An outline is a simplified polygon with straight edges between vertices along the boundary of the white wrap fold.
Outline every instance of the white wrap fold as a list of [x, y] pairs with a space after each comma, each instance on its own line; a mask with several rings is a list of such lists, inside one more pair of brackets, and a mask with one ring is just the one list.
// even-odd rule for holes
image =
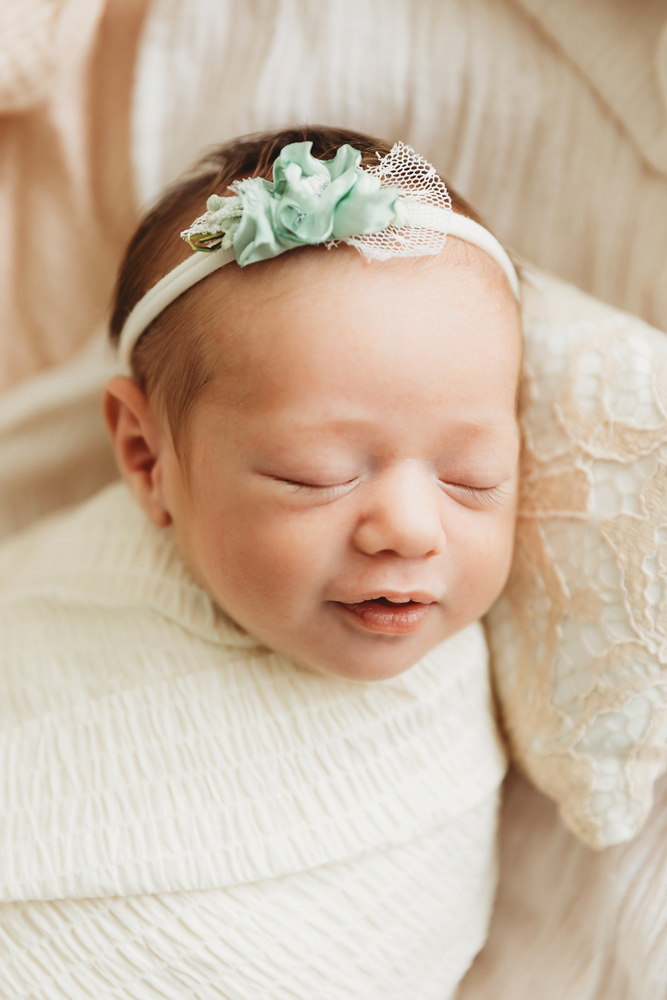
[[505, 763], [493, 720], [483, 634], [476, 624], [442, 645], [400, 678], [380, 683], [355, 683], [313, 675], [258, 644], [220, 612], [189, 576], [175, 549], [170, 531], [152, 527], [121, 485], [114, 485], [75, 512], [57, 516], [8, 542], [0, 549], [0, 768], [0, 996], [16, 998], [258, 998], [442, 1000], [451, 994], [485, 936], [495, 882], [495, 811]]

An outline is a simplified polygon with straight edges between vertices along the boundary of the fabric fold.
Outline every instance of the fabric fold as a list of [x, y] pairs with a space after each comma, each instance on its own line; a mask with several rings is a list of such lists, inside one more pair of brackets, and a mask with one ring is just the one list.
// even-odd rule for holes
[[3, 783], [0, 840], [12, 846], [0, 859], [0, 899], [5, 901], [133, 895], [221, 888], [291, 875], [328, 864], [343, 863], [401, 844], [455, 822], [495, 794], [504, 774], [505, 760], [494, 725], [483, 633], [477, 624], [442, 644], [404, 675], [381, 683], [357, 683], [316, 675], [266, 649], [231, 622], [193, 581], [177, 555], [170, 530], [154, 528], [134, 504], [125, 486], [117, 483], [76, 512], [60, 515], [6, 544], [0, 557], [0, 622], [4, 686], [0, 755]]
[[584, 5], [575, 0], [519, 0], [519, 4], [537, 20], [542, 28], [564, 51], [621, 122], [651, 166], [663, 173], [667, 173], [667, 11], [662, 0], [631, 4], [624, 0], [588, 0]]

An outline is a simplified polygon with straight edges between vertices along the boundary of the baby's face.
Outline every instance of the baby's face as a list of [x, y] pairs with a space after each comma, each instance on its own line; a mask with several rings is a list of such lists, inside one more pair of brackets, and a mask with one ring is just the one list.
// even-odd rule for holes
[[502, 590], [511, 560], [516, 501], [519, 442], [515, 406], [520, 360], [520, 329], [516, 305], [495, 265], [478, 250], [458, 244], [434, 259], [367, 264], [354, 250], [296, 251], [267, 267], [258, 264], [208, 283], [201, 289], [201, 308], [220, 316], [219, 371], [200, 398], [191, 419], [187, 468], [167, 446], [161, 457], [161, 488], [180, 550], [192, 573], [230, 616], [268, 646], [321, 673], [362, 680], [392, 677], [412, 666], [434, 646], [484, 614]]

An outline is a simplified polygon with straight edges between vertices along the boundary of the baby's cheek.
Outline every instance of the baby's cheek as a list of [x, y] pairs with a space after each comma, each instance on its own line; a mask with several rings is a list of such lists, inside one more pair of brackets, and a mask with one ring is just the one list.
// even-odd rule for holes
[[263, 603], [265, 615], [291, 617], [299, 606], [311, 599], [321, 586], [328, 562], [327, 532], [319, 530], [315, 524], [293, 512], [271, 512], [246, 504], [225, 512], [213, 521], [201, 542], [200, 548], [207, 567], [207, 576], [214, 584], [216, 593], [225, 598], [233, 597], [235, 602]]
[[462, 597], [468, 608], [468, 616], [471, 621], [483, 615], [500, 594], [508, 575], [513, 551], [514, 519], [511, 515], [504, 514], [496, 518], [490, 519], [483, 524], [478, 524], [477, 529], [470, 537], [466, 552], [462, 553], [461, 568]]
[[515, 517], [512, 515], [502, 520], [492, 533], [487, 551], [488, 555], [484, 557], [488, 562], [489, 571], [485, 581], [486, 585], [484, 596], [485, 606], [482, 613], [485, 613], [500, 594], [508, 577], [513, 557]]

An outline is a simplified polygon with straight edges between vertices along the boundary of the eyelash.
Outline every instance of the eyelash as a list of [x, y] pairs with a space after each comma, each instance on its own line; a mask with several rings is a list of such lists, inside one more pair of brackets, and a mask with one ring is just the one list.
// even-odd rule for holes
[[[461, 491], [488, 505], [494, 505], [502, 503], [507, 494], [499, 487], [482, 488], [461, 484], [443, 482], [442, 485]], [[332, 493], [346, 486], [350, 486], [356, 479], [328, 486], [323, 486], [284, 479], [278, 480], [292, 487], [294, 493], [309, 491], [315, 491], [324, 496], [327, 492]]]
[[450, 483], [443, 483], [443, 486], [447, 486], [466, 493], [481, 501], [491, 505], [501, 504], [508, 494], [499, 487], [480, 488], [462, 484]]
[[325, 486], [315, 484], [311, 484], [285, 479], [279, 479], [278, 481], [286, 484], [292, 487], [294, 492], [311, 491], [317, 491], [321, 493], [328, 491], [334, 491], [350, 485], [356, 481], [356, 478], [342, 483]]

